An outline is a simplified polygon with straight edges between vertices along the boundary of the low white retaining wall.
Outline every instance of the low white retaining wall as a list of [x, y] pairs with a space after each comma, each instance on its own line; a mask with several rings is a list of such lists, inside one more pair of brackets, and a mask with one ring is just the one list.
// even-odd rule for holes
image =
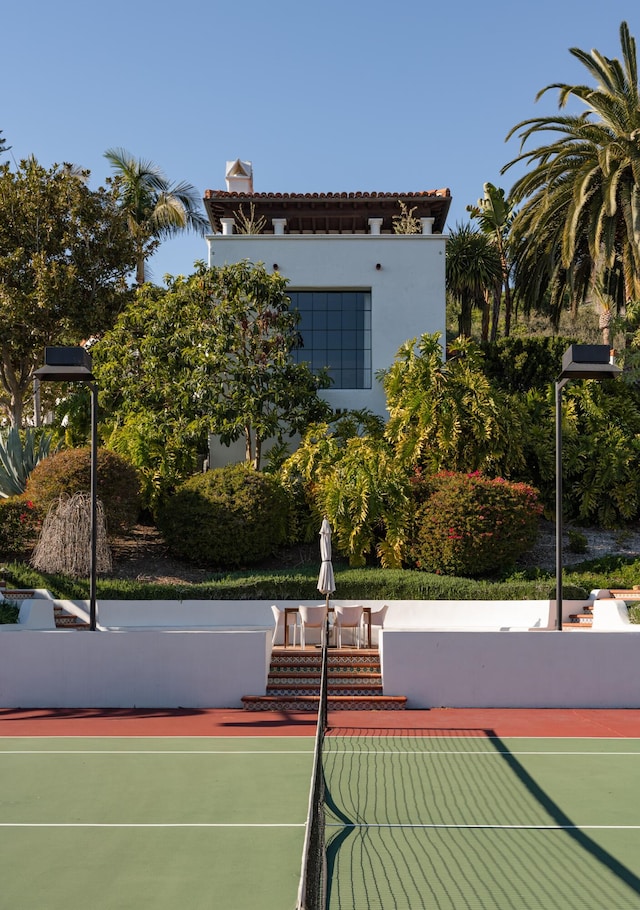
[[125, 632], [34, 631], [23, 635], [0, 635], [0, 704], [4, 707], [111, 707], [172, 708], [241, 707], [241, 695], [264, 692], [272, 637], [266, 632], [193, 632], [147, 630]]
[[640, 637], [622, 632], [542, 632], [535, 634], [516, 632], [508, 634], [497, 632], [398, 631], [384, 629], [381, 634], [381, 653], [385, 693], [407, 695], [409, 708], [452, 707], [550, 707], [640, 708]]
[[[555, 620], [555, 601], [545, 600], [515, 601], [457, 601], [364, 600], [356, 602], [376, 612], [388, 605], [384, 628], [412, 628], [485, 629], [500, 630], [553, 628]], [[138, 601], [98, 600], [98, 624], [101, 629], [116, 630], [151, 628], [234, 629], [273, 629], [274, 621], [270, 601], [209, 601], [193, 600], [171, 601]], [[278, 601], [273, 602], [282, 609], [302, 605], [317, 606], [322, 600]], [[87, 612], [86, 601], [60, 602], [76, 613]], [[565, 615], [574, 611], [581, 602], [570, 601], [563, 604]], [[331, 598], [330, 606], [353, 605], [356, 601]], [[310, 641], [315, 641], [314, 630], [310, 630]], [[377, 641], [377, 630], [374, 626], [373, 641]], [[275, 643], [282, 644], [282, 632]]]
[[[98, 620], [103, 629], [95, 632], [27, 630], [29, 635], [0, 634], [0, 707], [240, 707], [242, 695], [264, 693], [267, 679], [273, 624], [270, 601], [207, 602], [203, 601], [98, 601]], [[626, 632], [553, 632], [555, 601], [498, 602], [494, 601], [389, 601], [384, 630], [373, 629], [380, 637], [384, 690], [389, 695], [408, 695], [408, 707], [640, 707], [640, 637]], [[564, 601], [564, 616], [585, 606], [581, 601]], [[363, 605], [379, 611], [385, 601], [362, 601]], [[71, 604], [76, 612], [86, 616], [86, 602]], [[53, 614], [52, 602], [40, 605]], [[280, 608], [298, 603], [280, 601]], [[331, 600], [334, 605], [354, 601]]]

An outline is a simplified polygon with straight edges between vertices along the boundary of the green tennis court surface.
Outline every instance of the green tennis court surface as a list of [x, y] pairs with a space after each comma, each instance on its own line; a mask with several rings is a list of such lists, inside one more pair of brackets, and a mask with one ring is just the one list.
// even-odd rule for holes
[[332, 910], [376, 910], [380, 908], [459, 910], [639, 910], [640, 902], [640, 739], [500, 739], [496, 737], [343, 737], [333, 731], [324, 742], [324, 767], [327, 791], [326, 836], [329, 882], [328, 907]]
[[294, 907], [299, 880], [314, 742], [308, 737], [212, 738], [14, 737], [0, 740], [0, 909], [5, 910], [120, 910], [198, 910], [206, 908], [283, 910]]

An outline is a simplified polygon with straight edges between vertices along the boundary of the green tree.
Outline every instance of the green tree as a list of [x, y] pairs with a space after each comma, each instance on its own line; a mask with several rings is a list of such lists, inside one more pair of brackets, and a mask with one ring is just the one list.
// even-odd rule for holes
[[518, 411], [514, 404], [493, 385], [484, 372], [483, 357], [478, 347], [466, 337], [462, 337], [449, 347], [449, 356], [444, 363], [438, 333], [411, 340], [401, 347], [394, 363], [382, 376], [390, 415], [385, 436], [392, 443], [399, 458], [404, 464], [432, 473], [442, 470], [467, 471], [483, 470], [489, 476], [500, 474], [508, 476], [522, 466], [521, 442], [522, 432]]
[[[315, 376], [305, 364], [295, 364], [289, 354], [298, 343], [298, 315], [290, 310], [285, 279], [277, 273], [269, 274], [262, 265], [246, 262], [210, 269], [201, 264], [193, 276], [172, 278], [166, 290], [146, 284], [109, 333], [92, 349], [102, 392], [101, 402], [117, 438], [126, 434], [129, 457], [150, 476], [161, 476], [166, 467], [165, 456], [203, 449], [209, 432], [217, 434], [225, 445], [244, 437], [247, 461], [260, 468], [263, 441], [269, 437], [280, 441], [304, 429], [311, 421], [324, 418], [330, 410], [316, 393], [329, 382], [324, 374]], [[134, 428], [151, 424], [156, 427], [148, 444]], [[149, 460], [142, 465], [133, 449]], [[180, 471], [189, 467], [182, 459]]]
[[88, 172], [65, 165], [44, 169], [33, 157], [21, 162], [14, 172], [7, 163], [0, 167], [0, 322], [3, 326], [0, 341], [0, 406], [15, 427], [22, 423], [25, 396], [32, 385], [34, 371], [42, 362], [45, 345], [74, 344], [101, 332], [111, 324], [129, 296], [126, 278], [136, 260], [125, 221], [117, 206], [112, 192], [104, 187], [92, 192], [87, 185]]
[[333, 423], [315, 424], [309, 428], [297, 450], [283, 465], [281, 475], [283, 485], [293, 493], [302, 486], [314, 517], [313, 526], [316, 532], [321, 516], [326, 516], [333, 527], [335, 550], [348, 555], [351, 565], [364, 565], [368, 556], [377, 555], [384, 567], [400, 567], [408, 547], [407, 535], [411, 511], [409, 471], [396, 457], [392, 446], [384, 439], [383, 428], [373, 416], [356, 412]]
[[[530, 300], [549, 287], [556, 310], [568, 299], [574, 308], [591, 294], [594, 282], [609, 296], [625, 305], [629, 300], [640, 298], [640, 106], [636, 46], [625, 21], [619, 26], [623, 61], [608, 58], [595, 49], [589, 53], [574, 47], [569, 52], [584, 65], [595, 85], [554, 83], [539, 91], [537, 98], [557, 88], [560, 108], [575, 100], [587, 108], [581, 114], [531, 118], [516, 124], [507, 138], [519, 132], [522, 152], [503, 168], [503, 173], [516, 164], [526, 164], [530, 169], [512, 186], [511, 199], [522, 204], [512, 226], [519, 250], [515, 272], [516, 282], [524, 282], [518, 290]], [[529, 139], [547, 134], [552, 138], [536, 148], [524, 151]], [[528, 268], [536, 270], [534, 282], [528, 276]]]
[[502, 269], [499, 253], [495, 245], [488, 236], [468, 225], [458, 225], [451, 233], [446, 248], [446, 288], [451, 297], [459, 303], [460, 309], [458, 324], [458, 331], [461, 336], [470, 337], [471, 333], [473, 306], [479, 306], [483, 312], [483, 341], [488, 333], [488, 297], [502, 280]]
[[493, 342], [497, 336], [501, 299], [504, 292], [505, 304], [505, 322], [504, 331], [505, 337], [509, 337], [512, 311], [512, 299], [510, 282], [509, 233], [514, 216], [514, 208], [510, 200], [506, 198], [504, 189], [496, 187], [488, 181], [484, 186], [484, 195], [475, 206], [466, 206], [472, 218], [477, 221], [482, 232], [491, 238], [497, 248], [501, 265], [501, 282], [493, 287], [494, 302], [490, 338]]
[[8, 152], [11, 148], [11, 146], [6, 146], [6, 140], [2, 134], [4, 132], [0, 129], [0, 154]]
[[116, 174], [115, 186], [121, 207], [126, 214], [130, 231], [136, 246], [136, 282], [141, 286], [145, 281], [145, 262], [161, 241], [185, 231], [191, 230], [203, 236], [210, 226], [201, 209], [201, 202], [197, 189], [187, 182], [172, 183], [158, 166], [149, 161], [135, 158], [122, 148], [106, 150], [105, 155]]

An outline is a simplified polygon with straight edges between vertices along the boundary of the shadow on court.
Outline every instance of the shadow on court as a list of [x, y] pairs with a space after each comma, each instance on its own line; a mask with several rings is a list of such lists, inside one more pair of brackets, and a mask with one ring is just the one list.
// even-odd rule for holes
[[[561, 907], [565, 910], [601, 910], [605, 907], [634, 910], [640, 907], [640, 877], [620, 856], [638, 857], [640, 833], [605, 825], [591, 833], [576, 826], [575, 809], [589, 811], [589, 756], [581, 759], [582, 770], [571, 756], [541, 753], [533, 758], [537, 769], [535, 775], [513, 752], [493, 730], [439, 731], [436, 737], [382, 737], [338, 735], [335, 727], [325, 745], [328, 889], [328, 908], [433, 908], [455, 910], [490, 907], [500, 910], [538, 910], [542, 907]], [[562, 787], [561, 774], [581, 774], [584, 804], [577, 802], [575, 788], [564, 807], [552, 793]]]

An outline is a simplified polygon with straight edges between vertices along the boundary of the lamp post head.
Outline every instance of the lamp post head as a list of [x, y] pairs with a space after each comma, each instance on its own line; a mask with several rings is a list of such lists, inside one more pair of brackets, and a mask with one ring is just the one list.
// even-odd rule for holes
[[94, 380], [92, 370], [92, 357], [84, 347], [45, 347], [45, 365], [34, 372], [39, 381], [54, 381], [82, 382]]
[[562, 370], [557, 381], [576, 379], [590, 379], [601, 380], [614, 378], [622, 372], [620, 368], [611, 362], [611, 353], [609, 345], [583, 345], [575, 344], [570, 346], [563, 355], [562, 362]]

